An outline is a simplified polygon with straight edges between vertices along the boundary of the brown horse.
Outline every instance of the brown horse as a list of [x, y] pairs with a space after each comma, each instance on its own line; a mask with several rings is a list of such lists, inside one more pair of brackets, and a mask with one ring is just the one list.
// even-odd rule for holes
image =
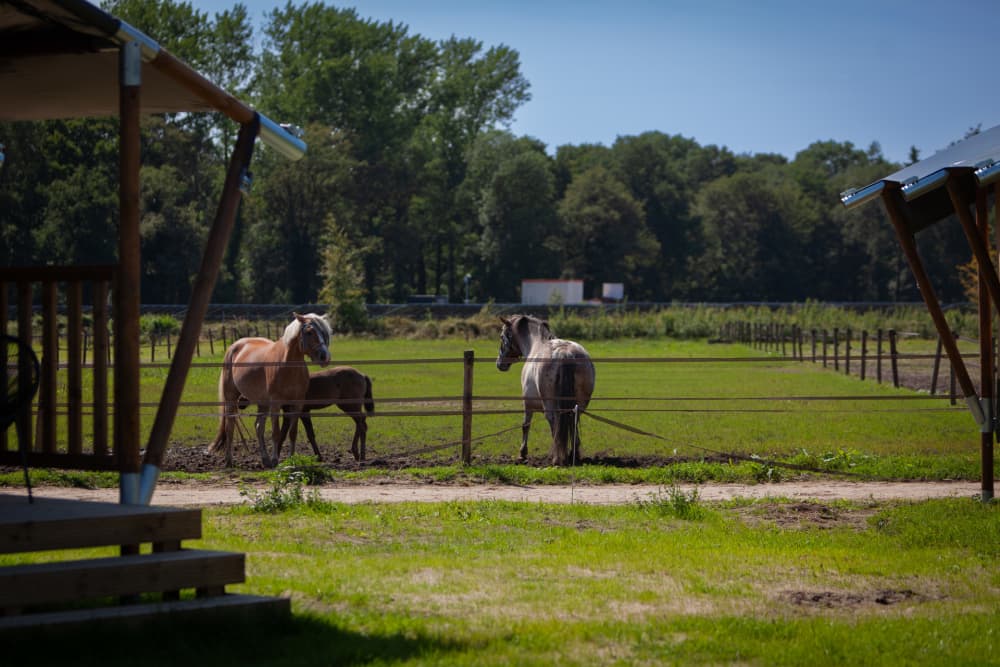
[[[351, 451], [356, 461], [365, 461], [367, 426], [365, 412], [371, 414], [375, 410], [373, 399], [371, 378], [350, 366], [338, 366], [311, 374], [305, 400], [300, 418], [317, 459], [322, 460], [315, 436], [309, 411], [324, 408], [334, 404], [345, 413], [351, 416], [355, 423], [355, 429], [351, 446]], [[297, 433], [297, 423], [286, 421], [282, 429], [283, 433], [290, 429], [291, 453], [295, 452]]]
[[571, 432], [573, 437], [572, 461], [578, 461], [580, 442], [575, 420], [576, 412], [584, 410], [588, 405], [594, 388], [595, 369], [587, 351], [576, 342], [556, 338], [545, 321], [526, 315], [514, 315], [510, 319], [500, 318], [502, 323], [500, 347], [496, 364], [499, 371], [507, 371], [514, 362], [523, 358], [525, 362], [521, 374], [524, 417], [520, 458], [525, 461], [528, 451], [528, 438], [531, 420], [535, 412], [542, 411], [550, 425], [552, 436], [550, 455], [553, 465], [565, 465], [569, 457], [568, 444]]
[[[257, 404], [259, 409], [255, 426], [262, 462], [265, 467], [273, 467], [277, 465], [281, 444], [279, 421], [280, 409], [287, 409], [293, 422], [301, 411], [309, 383], [309, 373], [305, 359], [306, 355], [324, 367], [330, 362], [331, 327], [325, 317], [313, 313], [302, 315], [293, 312], [294, 318], [278, 341], [262, 338], [250, 337], [237, 340], [226, 350], [219, 382], [220, 420], [218, 433], [208, 450], [213, 453], [224, 448], [227, 466], [232, 466], [232, 438], [240, 408], [250, 403]], [[274, 446], [274, 459], [270, 458], [265, 445], [264, 430], [268, 416], [272, 418], [272, 439]]]

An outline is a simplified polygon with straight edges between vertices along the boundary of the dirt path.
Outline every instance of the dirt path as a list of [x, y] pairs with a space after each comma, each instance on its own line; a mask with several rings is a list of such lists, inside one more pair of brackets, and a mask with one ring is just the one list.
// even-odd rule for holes
[[[319, 487], [320, 495], [328, 501], [350, 503], [373, 502], [438, 502], [468, 500], [498, 500], [555, 503], [621, 504], [649, 499], [668, 492], [664, 487], [652, 485], [630, 485], [522, 486], [483, 484], [479, 485], [458, 485], [386, 483], [382, 484], [338, 484]], [[878, 482], [858, 483], [838, 481], [810, 481], [753, 485], [729, 484], [678, 485], [685, 494], [697, 489], [700, 499], [708, 501], [725, 500], [738, 497], [759, 498], [767, 497], [825, 501], [840, 499], [859, 501], [872, 500], [918, 500], [947, 497], [973, 497], [980, 493], [980, 482]], [[206, 506], [239, 504], [245, 501], [236, 484], [174, 483], [160, 482], [151, 504], [175, 506]], [[45, 497], [117, 502], [119, 492], [115, 489], [92, 490], [60, 487], [37, 487], [36, 496]]]

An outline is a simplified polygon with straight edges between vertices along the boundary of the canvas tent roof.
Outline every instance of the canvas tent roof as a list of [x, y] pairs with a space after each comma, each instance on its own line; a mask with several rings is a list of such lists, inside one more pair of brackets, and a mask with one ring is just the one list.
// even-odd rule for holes
[[[85, 0], [0, 0], [0, 121], [34, 120], [117, 115], [119, 102], [118, 49], [127, 42], [139, 42], [143, 56], [141, 110], [146, 113], [220, 111], [239, 123], [246, 123], [256, 111], [220, 88], [164, 49], [150, 37]], [[305, 144], [289, 131], [259, 113], [261, 124], [260, 139], [292, 160], [304, 154]]]
[[956, 177], [963, 192], [970, 197], [977, 187], [983, 187], [1000, 179], [1000, 126], [996, 126], [954, 144], [930, 157], [903, 168], [868, 185], [841, 193], [841, 201], [848, 208], [859, 206], [880, 196], [885, 188], [900, 188], [903, 196], [902, 212], [909, 230], [915, 233], [954, 213], [954, 208], [945, 187], [949, 174]]

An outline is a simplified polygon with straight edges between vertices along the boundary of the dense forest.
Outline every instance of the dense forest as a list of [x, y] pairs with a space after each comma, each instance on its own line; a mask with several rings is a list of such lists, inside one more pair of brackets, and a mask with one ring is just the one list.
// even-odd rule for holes
[[[864, 185], [901, 167], [885, 160], [878, 143], [865, 148], [826, 139], [805, 147], [790, 160], [778, 154], [739, 154], [661, 130], [619, 138], [610, 146], [585, 144], [548, 147], [533, 137], [512, 135], [509, 122], [531, 95], [515, 49], [464, 38], [430, 41], [398, 23], [372, 21], [349, 9], [320, 3], [288, 4], [269, 13], [258, 36], [244, 4], [211, 16], [175, 0], [112, 0], [103, 6], [153, 37], [204, 74], [275, 119], [303, 127], [308, 156], [293, 164], [257, 143], [252, 194], [244, 200], [214, 300], [223, 303], [323, 303], [344, 305], [403, 302], [411, 294], [438, 294], [462, 301], [467, 274], [472, 301], [517, 302], [521, 278], [575, 278], [584, 280], [586, 297], [599, 295], [602, 282], [623, 282], [630, 301], [914, 301], [920, 298], [880, 205], [845, 211], [837, 195], [848, 187]], [[0, 170], [0, 265], [111, 263], [117, 251], [117, 120], [110, 118], [0, 124], [7, 160]], [[215, 207], [237, 127], [220, 115], [182, 114], [145, 118], [142, 174], [142, 300], [146, 303], [185, 303]], [[921, 233], [918, 241], [943, 301], [964, 300], [956, 269], [971, 258], [958, 224], [943, 223]]]

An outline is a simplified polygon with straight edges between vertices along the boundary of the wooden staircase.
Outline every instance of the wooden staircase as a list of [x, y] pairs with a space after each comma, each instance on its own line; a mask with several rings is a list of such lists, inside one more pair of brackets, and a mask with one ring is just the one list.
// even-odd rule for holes
[[245, 581], [245, 555], [237, 553], [182, 548], [181, 541], [201, 538], [201, 510], [127, 505], [36, 498], [30, 505], [24, 495], [0, 494], [0, 554], [113, 546], [121, 548], [118, 556], [0, 566], [0, 633], [29, 627], [60, 626], [113, 621], [136, 624], [165, 616], [213, 615], [276, 616], [290, 614], [290, 603], [287, 599], [225, 593], [225, 586]]

